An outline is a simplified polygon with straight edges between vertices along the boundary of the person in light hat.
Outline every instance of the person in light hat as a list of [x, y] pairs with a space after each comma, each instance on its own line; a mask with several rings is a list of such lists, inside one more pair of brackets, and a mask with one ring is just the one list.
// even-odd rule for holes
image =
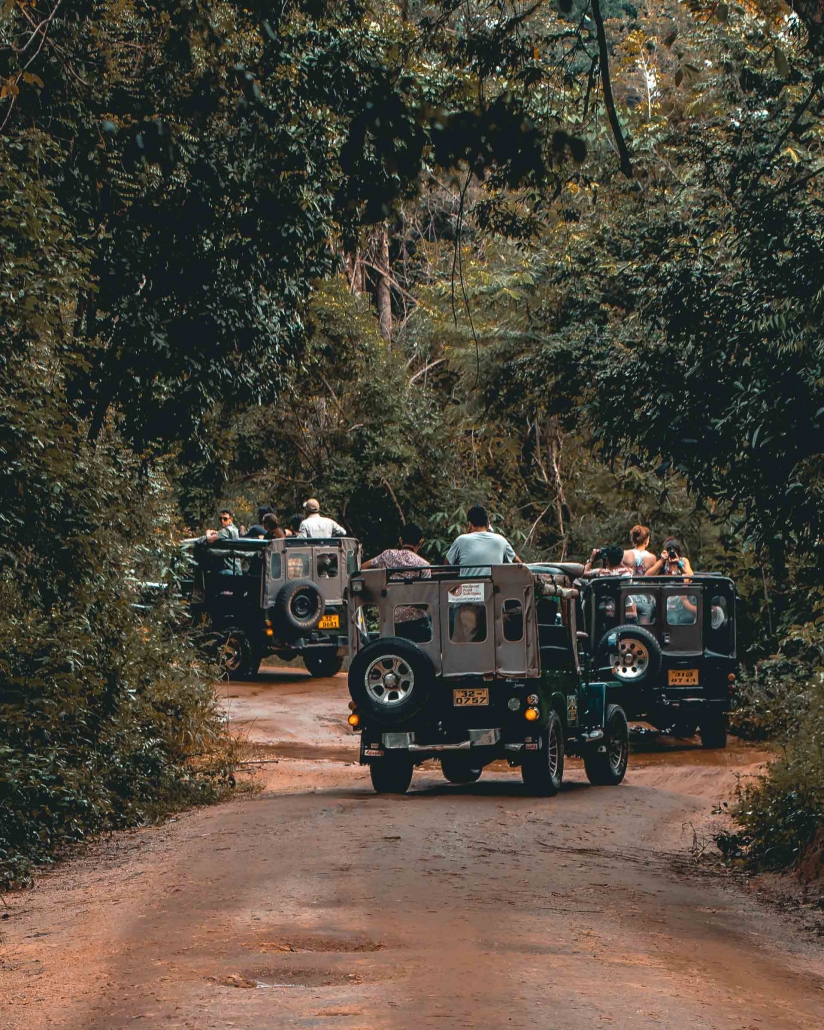
[[329, 538], [337, 536], [347, 536], [347, 531], [333, 519], [321, 515], [319, 501], [315, 498], [310, 498], [303, 503], [304, 517], [296, 536], [307, 538]]

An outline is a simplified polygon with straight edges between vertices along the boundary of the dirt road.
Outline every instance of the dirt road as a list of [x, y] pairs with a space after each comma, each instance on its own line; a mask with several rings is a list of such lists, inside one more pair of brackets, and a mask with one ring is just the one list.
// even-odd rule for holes
[[633, 756], [625, 783], [616, 789], [587, 786], [579, 762], [569, 762], [566, 787], [555, 800], [525, 797], [516, 770], [492, 769], [469, 788], [447, 785], [435, 766], [418, 771], [406, 798], [377, 797], [356, 761], [357, 743], [347, 730], [345, 677], [315, 681], [296, 670], [268, 671], [256, 685], [228, 685], [226, 702], [236, 723], [247, 734], [262, 792], [149, 829], [116, 836], [41, 879], [34, 890], [11, 897], [0, 921], [0, 1026], [11, 1030], [156, 1028], [451, 1028], [717, 1028], [725, 1030], [799, 1030], [824, 1024], [824, 949], [782, 917], [722, 878], [697, 871], [687, 849], [709, 832], [712, 807], [724, 798], [738, 773], [753, 774], [764, 754], [744, 746], [710, 754], [694, 747]]

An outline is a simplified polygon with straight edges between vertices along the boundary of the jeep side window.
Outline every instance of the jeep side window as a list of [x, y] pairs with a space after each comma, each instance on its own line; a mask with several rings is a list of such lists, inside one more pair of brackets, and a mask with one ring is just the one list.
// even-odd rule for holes
[[380, 619], [378, 606], [375, 604], [365, 604], [357, 608], [355, 617], [357, 629], [362, 646], [379, 636], [380, 626]]
[[503, 634], [505, 640], [514, 642], [519, 641], [523, 638], [524, 625], [523, 614], [523, 607], [521, 601], [514, 599], [504, 601], [502, 606], [503, 624]]
[[279, 579], [282, 574], [282, 561], [280, 552], [274, 552], [271, 557], [271, 565], [270, 574], [272, 579]]
[[671, 595], [667, 598], [666, 607], [666, 620], [669, 625], [678, 626], [688, 626], [695, 625], [697, 618], [697, 595], [685, 593]]
[[337, 578], [338, 574], [338, 556], [333, 553], [324, 553], [318, 555], [316, 559], [317, 576], [324, 578]]
[[309, 578], [311, 574], [311, 568], [310, 557], [307, 555], [288, 555], [287, 560], [287, 575], [289, 580], [295, 580], [305, 578]]
[[486, 605], [470, 603], [451, 605], [449, 611], [449, 625], [450, 639], [456, 643], [465, 643], [482, 642], [486, 640], [487, 634]]
[[353, 574], [357, 571], [357, 556], [355, 550], [349, 550], [347, 553], [347, 574], [351, 576]]

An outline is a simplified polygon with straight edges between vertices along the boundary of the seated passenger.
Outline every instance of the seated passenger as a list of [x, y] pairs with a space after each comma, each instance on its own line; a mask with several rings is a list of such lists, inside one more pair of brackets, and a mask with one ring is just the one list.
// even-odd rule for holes
[[467, 532], [457, 537], [447, 553], [446, 560], [448, 565], [460, 566], [462, 575], [467, 577], [491, 575], [491, 565], [522, 562], [503, 535], [490, 531], [488, 511], [482, 505], [473, 505], [467, 514], [468, 520]]
[[643, 576], [656, 562], [655, 555], [648, 550], [651, 535], [649, 527], [639, 524], [632, 527], [630, 531], [630, 539], [633, 547], [623, 552], [623, 564], [636, 576]]
[[285, 530], [286, 536], [291, 536], [293, 537], [298, 536], [300, 527], [304, 517], [301, 513], [296, 513], [289, 518], [289, 528]]
[[[602, 549], [594, 548], [590, 557], [584, 567], [584, 576], [588, 578], [607, 576], [628, 577], [632, 575], [623, 563], [624, 549], [618, 545], [610, 545]], [[593, 563], [600, 559], [603, 563], [601, 568], [593, 568]]]
[[683, 548], [680, 542], [674, 537], [669, 537], [664, 542], [661, 556], [648, 571], [646, 575], [683, 576], [693, 576], [693, 570], [689, 559], [683, 553]]
[[305, 514], [297, 533], [297, 537], [314, 538], [329, 538], [347, 535], [347, 531], [333, 519], [320, 515], [320, 508], [318, 500], [310, 497], [303, 505]]
[[[409, 523], [400, 528], [399, 547], [386, 549], [378, 555], [362, 564], [361, 569], [400, 569], [429, 568], [431, 564], [418, 554], [423, 541], [423, 530], [415, 523]], [[395, 634], [415, 642], [426, 642], [432, 639], [431, 618], [424, 606], [398, 606], [395, 611]]]
[[286, 534], [282, 528], [276, 515], [270, 511], [263, 516], [262, 521], [262, 527], [264, 531], [264, 538], [268, 540], [279, 539], [284, 538]]
[[264, 519], [267, 514], [273, 513], [273, 509], [269, 505], [258, 507], [258, 519], [257, 523], [249, 527], [245, 534], [246, 538], [262, 539], [266, 536], [266, 532], [264, 524]]

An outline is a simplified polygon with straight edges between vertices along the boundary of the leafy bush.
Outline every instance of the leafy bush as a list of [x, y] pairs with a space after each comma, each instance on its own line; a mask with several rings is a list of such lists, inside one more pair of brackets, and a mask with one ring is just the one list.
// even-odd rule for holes
[[746, 685], [735, 718], [738, 725], [781, 741], [783, 750], [780, 757], [769, 766], [769, 775], [740, 790], [733, 814], [741, 827], [741, 833], [724, 836], [718, 840], [722, 850], [759, 868], [776, 869], [799, 865], [824, 832], [824, 609], [815, 620], [791, 628], [776, 656], [759, 664], [756, 674]]

